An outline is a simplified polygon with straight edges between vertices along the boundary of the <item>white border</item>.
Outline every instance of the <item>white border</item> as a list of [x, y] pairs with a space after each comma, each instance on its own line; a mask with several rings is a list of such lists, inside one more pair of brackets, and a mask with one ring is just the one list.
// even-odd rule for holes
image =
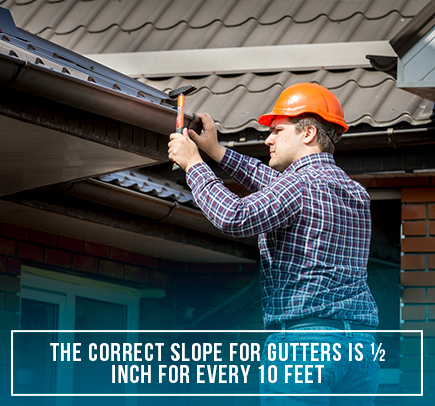
[[[420, 333], [421, 343], [421, 393], [417, 394], [320, 394], [221, 394], [143, 394], [139, 393], [115, 394], [13, 394], [13, 334], [17, 333], [115, 333], [204, 333], [263, 333], [267, 334], [274, 333], [294, 333], [307, 332], [307, 330], [11, 330], [11, 396], [48, 396], [52, 397], [87, 396], [100, 397], [115, 396], [119, 397], [142, 396], [165, 396], [172, 397], [176, 396], [187, 397], [185, 396], [198, 397], [240, 396], [244, 397], [253, 396], [257, 397], [268, 396], [280, 397], [299, 396], [331, 396], [335, 397], [342, 396], [376, 396], [380, 397], [393, 396], [423, 396], [423, 330], [351, 330], [352, 333], [400, 333], [404, 334], [411, 333]], [[309, 330], [310, 333], [330, 333], [331, 330]], [[349, 330], [333, 330], [335, 332], [349, 332]]]

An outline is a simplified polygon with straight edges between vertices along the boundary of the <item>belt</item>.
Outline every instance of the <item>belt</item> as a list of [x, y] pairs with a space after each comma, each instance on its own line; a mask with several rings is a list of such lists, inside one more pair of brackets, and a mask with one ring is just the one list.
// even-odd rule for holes
[[[308, 317], [310, 318], [305, 318], [293, 320], [286, 320], [281, 323], [276, 323], [266, 326], [266, 330], [281, 330], [285, 329], [288, 330], [297, 329], [301, 328], [318, 326], [331, 327], [336, 328], [340, 330], [346, 330], [344, 320], [340, 320], [328, 318]], [[374, 327], [363, 324], [359, 324], [348, 322], [352, 330], [375, 330]]]

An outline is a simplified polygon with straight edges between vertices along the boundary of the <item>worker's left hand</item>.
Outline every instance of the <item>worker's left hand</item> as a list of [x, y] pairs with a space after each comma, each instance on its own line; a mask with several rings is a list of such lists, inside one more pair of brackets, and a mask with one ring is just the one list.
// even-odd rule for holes
[[195, 143], [191, 140], [188, 134], [187, 128], [184, 128], [182, 134], [178, 133], [172, 133], [170, 136], [170, 141], [168, 144], [168, 154], [170, 160], [177, 163], [183, 170], [187, 172], [190, 167], [198, 163], [203, 162], [199, 152], [198, 148]]

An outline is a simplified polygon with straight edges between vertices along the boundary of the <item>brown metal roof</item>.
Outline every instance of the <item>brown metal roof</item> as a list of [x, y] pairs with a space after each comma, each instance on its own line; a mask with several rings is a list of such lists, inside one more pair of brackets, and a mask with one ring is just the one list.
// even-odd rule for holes
[[[179, 0], [175, 1], [127, 0], [120, 2], [101, 0], [88, 1], [48, 2], [37, 0], [32, 2], [24, 1], [6, 2], [2, 5], [9, 8], [18, 26], [77, 52], [85, 54], [160, 51], [168, 50], [326, 43], [390, 40], [427, 4], [427, 0], [337, 1], [287, 1], [247, 0], [205, 1]], [[209, 75], [198, 78], [173, 77], [165, 80], [146, 79], [142, 81], [158, 89], [167, 91], [186, 84], [194, 84], [199, 90], [189, 97], [186, 108], [187, 112], [208, 111], [215, 117], [222, 133], [236, 132], [249, 127], [264, 131], [255, 120], [271, 107], [283, 88], [296, 82], [307, 81], [320, 83], [331, 89], [339, 98], [343, 105], [347, 120], [351, 126], [365, 123], [375, 127], [391, 126], [401, 122], [417, 125], [428, 123], [433, 105], [426, 100], [396, 88], [394, 80], [384, 73], [359, 68], [342, 71], [326, 71], [319, 66], [317, 71], [258, 74], [252, 73], [230, 76]]]
[[290, 72], [268, 75], [258, 75], [251, 73], [229, 77], [221, 77], [214, 75], [196, 79], [176, 77], [161, 81], [149, 79], [144, 80], [148, 84], [165, 92], [188, 83], [193, 84], [198, 90], [186, 98], [186, 109], [192, 112], [197, 111], [206, 111], [210, 113], [218, 124], [219, 130], [223, 133], [229, 133], [236, 132], [248, 127], [265, 131], [264, 127], [260, 126], [256, 120], [263, 113], [270, 110], [281, 92], [286, 87], [298, 82], [317, 82], [329, 88], [337, 95], [343, 106], [346, 121], [352, 126], [365, 123], [375, 127], [382, 127], [391, 126], [400, 122], [406, 122], [413, 125], [418, 125], [427, 123], [432, 112], [433, 102], [426, 100], [397, 88], [394, 79], [386, 73], [363, 69], [355, 69], [344, 72], [330, 72], [323, 70], [308, 73], [298, 74]]
[[84, 54], [114, 52], [125, 52], [253, 46], [384, 40], [389, 40], [426, 5], [427, 0], [338, 1], [238, 0], [215, 1], [211, 0], [179, 0], [175, 1], [135, 0], [112, 1], [108, 0], [51, 2], [40, 0], [32, 1], [5, 1], [2, 6], [10, 9], [18, 26], [77, 52]]

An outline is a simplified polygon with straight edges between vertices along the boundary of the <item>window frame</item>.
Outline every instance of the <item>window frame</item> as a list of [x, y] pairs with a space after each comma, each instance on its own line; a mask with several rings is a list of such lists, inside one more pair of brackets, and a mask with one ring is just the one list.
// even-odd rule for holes
[[[76, 298], [80, 297], [125, 306], [125, 322], [124, 330], [128, 330], [127, 339], [135, 343], [138, 339], [140, 298], [144, 295], [140, 290], [100, 281], [92, 280], [86, 278], [62, 274], [26, 266], [22, 266], [21, 273], [21, 298], [28, 299], [58, 305], [58, 330], [75, 330], [75, 308]], [[58, 364], [56, 370], [56, 388], [59, 393], [73, 393], [74, 366], [72, 362]], [[74, 397], [56, 396], [55, 406], [74, 406]], [[137, 406], [137, 399], [133, 396], [125, 396], [123, 405], [128, 406]], [[132, 394], [136, 393], [133, 385], [127, 385], [127, 393]]]

